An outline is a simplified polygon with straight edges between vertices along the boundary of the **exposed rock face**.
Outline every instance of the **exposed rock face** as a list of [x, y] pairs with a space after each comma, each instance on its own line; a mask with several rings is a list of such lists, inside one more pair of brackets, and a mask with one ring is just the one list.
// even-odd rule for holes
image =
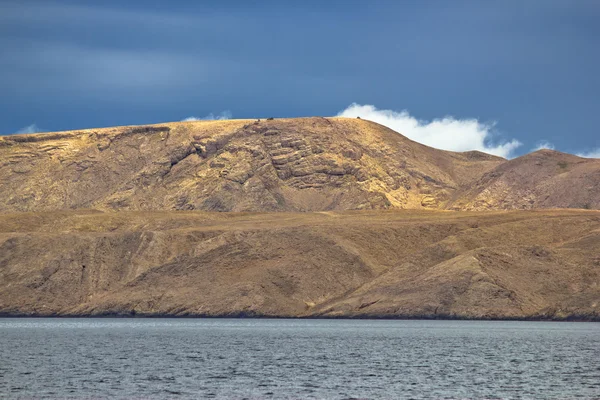
[[428, 208], [462, 210], [565, 207], [600, 209], [600, 160], [585, 159], [556, 152], [542, 151], [509, 161], [479, 152], [454, 153], [433, 149], [414, 142], [380, 125], [365, 120], [338, 118], [302, 118], [261, 121], [246, 120], [181, 122], [150, 126], [96, 129], [68, 132], [0, 137], [0, 192], [7, 194], [0, 199], [0, 211], [29, 211], [92, 208], [107, 210], [294, 211], [345, 210], [349, 209]]
[[314, 213], [233, 213], [171, 212], [61, 212], [0, 214], [0, 315], [195, 315], [218, 316], [236, 315], [362, 317], [404, 317], [600, 319], [600, 213], [596, 211], [531, 211], [462, 213], [411, 211], [369, 211]]
[[331, 118], [305, 118], [267, 121], [203, 121], [166, 124], [157, 126], [98, 129], [52, 134], [0, 137], [0, 191], [9, 195], [0, 198], [0, 211], [52, 210], [86, 208], [109, 210], [164, 210], [251, 211], [305, 211], [357, 209], [442, 207], [457, 190], [503, 162], [503, 159], [474, 152], [464, 154], [439, 151], [416, 143], [382, 126], [363, 120]]

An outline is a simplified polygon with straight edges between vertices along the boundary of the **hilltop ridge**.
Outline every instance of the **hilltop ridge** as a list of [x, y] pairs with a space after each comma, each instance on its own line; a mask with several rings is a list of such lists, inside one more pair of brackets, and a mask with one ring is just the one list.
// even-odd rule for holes
[[[460, 153], [438, 150], [419, 144], [379, 124], [359, 119], [311, 117], [291, 119], [255, 120], [195, 121], [0, 137], [0, 190], [8, 195], [0, 198], [0, 211], [45, 211], [69, 209], [131, 210], [279, 211], [313, 211], [367, 209], [510, 209], [563, 207], [570, 208], [599, 208], [600, 161], [571, 156], [567, 162], [560, 153], [541, 152], [509, 160], [475, 151]], [[574, 185], [583, 185], [584, 189], [574, 192]]]

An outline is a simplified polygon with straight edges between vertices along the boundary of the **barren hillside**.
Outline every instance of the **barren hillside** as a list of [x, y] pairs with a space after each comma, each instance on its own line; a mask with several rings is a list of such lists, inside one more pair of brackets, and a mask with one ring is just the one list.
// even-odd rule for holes
[[483, 175], [480, 179], [465, 187], [456, 196], [456, 200], [447, 205], [450, 209], [461, 210], [514, 209], [549, 208], [567, 208], [600, 209], [600, 159], [587, 159], [551, 150], [541, 150], [503, 163]]
[[84, 315], [263, 316], [600, 319], [600, 213], [600, 175], [600, 161], [544, 150], [509, 161], [479, 152], [453, 153], [424, 146], [380, 125], [359, 119], [329, 118], [260, 120], [200, 121], [0, 137], [0, 315]]
[[385, 127], [365, 120], [340, 118], [300, 118], [296, 119], [207, 121], [180, 122], [149, 126], [123, 127], [0, 137], [0, 191], [5, 194], [0, 199], [0, 211], [31, 211], [72, 209], [129, 210], [280, 211], [311, 211], [365, 209], [449, 209], [462, 210], [544, 208], [600, 208], [600, 160], [585, 159], [552, 151], [542, 151], [509, 161], [479, 152], [456, 153], [438, 150], [416, 143]]
[[476, 152], [454, 153], [437, 150], [418, 144], [378, 124], [358, 119], [328, 118], [301, 118], [303, 119], [210, 121], [184, 122], [142, 127], [126, 127], [0, 137], [0, 192], [7, 194], [0, 199], [0, 211], [33, 211], [90, 208], [105, 210], [181, 210], [232, 211], [306, 211], [395, 208], [440, 208], [458, 190], [474, 181], [505, 160]]
[[600, 319], [600, 212], [592, 211], [439, 212], [406, 210], [309, 213], [102, 212], [59, 212], [0, 214], [0, 313], [4, 315], [112, 315], [235, 316], [240, 315], [287, 316], [489, 318]]

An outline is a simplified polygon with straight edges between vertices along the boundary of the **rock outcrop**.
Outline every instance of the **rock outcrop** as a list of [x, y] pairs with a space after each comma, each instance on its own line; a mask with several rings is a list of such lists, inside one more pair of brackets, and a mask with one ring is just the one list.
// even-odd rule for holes
[[384, 127], [368, 121], [338, 118], [304, 118], [262, 121], [239, 120], [182, 122], [152, 126], [96, 129], [60, 133], [0, 137], [0, 192], [8, 194], [0, 199], [0, 211], [31, 211], [91, 208], [102, 210], [195, 210], [218, 211], [308, 211], [399, 208], [443, 208], [452, 195], [505, 160], [484, 154], [443, 152], [415, 143]]

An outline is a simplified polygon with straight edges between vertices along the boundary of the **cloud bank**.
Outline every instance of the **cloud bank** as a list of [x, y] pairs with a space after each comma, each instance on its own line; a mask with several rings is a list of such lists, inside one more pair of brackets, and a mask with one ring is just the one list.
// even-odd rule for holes
[[506, 142], [492, 142], [494, 124], [482, 123], [475, 119], [458, 119], [448, 116], [430, 121], [419, 120], [412, 116], [405, 110], [399, 112], [391, 110], [381, 110], [372, 105], [362, 105], [354, 103], [337, 115], [344, 117], [358, 117], [379, 123], [392, 129], [417, 142], [439, 149], [454, 151], [464, 151], [477, 150], [507, 158], [511, 157], [515, 149], [522, 145], [516, 138]]
[[184, 122], [189, 121], [210, 120], [224, 120], [231, 119], [232, 115], [231, 111], [227, 110], [226, 110], [216, 115], [212, 113], [211, 113], [206, 116], [201, 118], [195, 117], [194, 116], [188, 117], [182, 120], [180, 120]]

